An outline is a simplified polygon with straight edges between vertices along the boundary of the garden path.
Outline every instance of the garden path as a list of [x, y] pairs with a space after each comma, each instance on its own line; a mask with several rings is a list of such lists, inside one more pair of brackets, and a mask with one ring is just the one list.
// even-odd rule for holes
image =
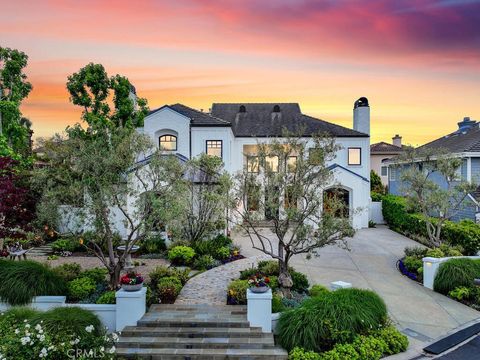
[[239, 277], [240, 271], [256, 265], [258, 261], [267, 259], [267, 256], [261, 254], [228, 263], [206, 271], [195, 276], [188, 281], [177, 298], [174, 304], [203, 304], [226, 305], [227, 288], [229, 283]]

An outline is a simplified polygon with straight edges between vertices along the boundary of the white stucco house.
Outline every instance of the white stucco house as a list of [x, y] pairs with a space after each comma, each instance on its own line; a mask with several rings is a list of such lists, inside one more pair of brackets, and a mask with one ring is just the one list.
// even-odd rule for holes
[[[256, 147], [259, 142], [264, 142], [273, 137], [281, 137], [284, 127], [294, 133], [302, 128], [306, 139], [319, 132], [326, 132], [335, 137], [337, 143], [342, 146], [330, 166], [334, 174], [334, 180], [332, 187], [340, 188], [351, 211], [352, 224], [356, 228], [368, 227], [368, 209], [370, 201], [370, 186], [369, 182], [370, 172], [370, 109], [367, 98], [361, 98], [355, 102], [353, 113], [353, 129], [341, 126], [303, 114], [298, 103], [214, 103], [208, 113], [193, 109], [182, 104], [166, 105], [151, 111], [145, 119], [143, 128], [137, 130], [150, 137], [164, 153], [171, 153], [187, 159], [197, 156], [204, 153], [221, 157], [226, 170], [233, 174], [247, 166], [253, 172], [259, 171], [251, 164], [247, 164], [247, 154], [250, 159], [255, 155]], [[273, 158], [273, 166], [277, 166]]]
[[[144, 120], [144, 126], [136, 131], [151, 138], [152, 142], [165, 154], [175, 155], [181, 161], [186, 161], [203, 153], [221, 157], [225, 170], [233, 174], [245, 168], [254, 173], [262, 172], [258, 165], [250, 163], [255, 157], [257, 145], [262, 142], [267, 142], [274, 137], [281, 137], [284, 129], [294, 133], [302, 129], [304, 138], [308, 144], [314, 133], [329, 133], [340, 146], [334, 160], [328, 165], [334, 174], [331, 185], [321, 191], [340, 191], [348, 208], [353, 227], [357, 229], [368, 227], [370, 199], [370, 111], [368, 100], [362, 97], [354, 103], [353, 118], [353, 129], [341, 126], [303, 114], [298, 103], [214, 103], [208, 113], [191, 108], [181, 104], [166, 105], [151, 111]], [[62, 205], [59, 230], [64, 233], [71, 232], [78, 233], [92, 229], [93, 216], [87, 215], [80, 216], [82, 209]], [[110, 213], [112, 223], [122, 238], [126, 238], [128, 233], [128, 224], [121, 210], [112, 206]], [[134, 207], [135, 199], [127, 197], [127, 209]], [[138, 166], [142, 167], [148, 163], [148, 157], [139, 161]], [[278, 166], [278, 159], [270, 159], [270, 167]], [[269, 220], [267, 211], [264, 216], [264, 220]]]

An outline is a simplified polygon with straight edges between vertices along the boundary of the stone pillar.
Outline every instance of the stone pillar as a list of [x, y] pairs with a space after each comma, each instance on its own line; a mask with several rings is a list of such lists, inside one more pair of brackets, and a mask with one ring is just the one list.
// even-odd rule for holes
[[272, 293], [271, 289], [264, 293], [255, 293], [248, 289], [247, 290], [247, 318], [250, 323], [250, 327], [261, 327], [263, 333], [270, 333], [272, 330]]
[[137, 321], [142, 318], [146, 311], [146, 287], [143, 287], [140, 291], [127, 292], [122, 289], [116, 292], [116, 331], [122, 331], [127, 326], [133, 326], [137, 325]]

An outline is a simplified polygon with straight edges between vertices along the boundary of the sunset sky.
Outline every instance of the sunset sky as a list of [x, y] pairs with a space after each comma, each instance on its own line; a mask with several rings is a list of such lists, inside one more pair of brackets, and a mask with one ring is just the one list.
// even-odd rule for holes
[[65, 86], [67, 76], [89, 62], [103, 63], [110, 75], [118, 73], [127, 76], [136, 87], [138, 95], [147, 98], [151, 109], [167, 104], [179, 102], [192, 107], [208, 110], [212, 102], [299, 102], [304, 113], [346, 126], [351, 127], [353, 102], [362, 95], [369, 98], [372, 117], [372, 141], [389, 140], [396, 133], [403, 135], [404, 143], [421, 144], [454, 130], [458, 121], [467, 115], [480, 121], [480, 0], [412, 0], [346, 1], [258, 0], [93, 1], [89, 0], [49, 1], [0, 0], [0, 45], [20, 49], [29, 55], [29, 65], [26, 71], [34, 89], [22, 107], [23, 114], [32, 120], [35, 136], [48, 136], [79, 120], [80, 111], [70, 104]]

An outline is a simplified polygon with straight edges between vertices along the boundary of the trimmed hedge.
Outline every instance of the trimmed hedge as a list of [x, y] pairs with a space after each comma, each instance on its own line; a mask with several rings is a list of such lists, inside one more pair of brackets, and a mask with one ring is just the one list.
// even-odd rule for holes
[[[428, 235], [424, 216], [417, 213], [408, 213], [406, 205], [406, 199], [402, 197], [391, 195], [386, 195], [382, 201], [382, 210], [384, 219], [389, 225], [391, 229], [410, 237], [427, 239]], [[475, 255], [480, 248], [480, 226], [469, 220], [465, 220], [458, 222], [446, 221], [442, 229], [442, 239], [446, 242], [454, 246], [461, 246], [467, 255]]]

